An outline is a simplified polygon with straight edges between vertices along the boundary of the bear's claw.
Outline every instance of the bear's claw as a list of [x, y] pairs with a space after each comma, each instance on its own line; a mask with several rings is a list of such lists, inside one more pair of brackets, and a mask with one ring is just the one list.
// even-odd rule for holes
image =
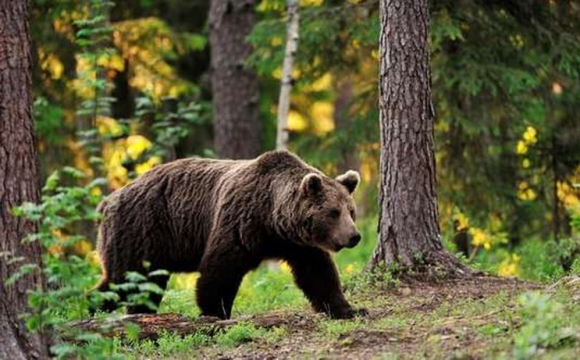
[[339, 312], [337, 312], [329, 314], [331, 318], [336, 319], [351, 319], [355, 317], [363, 317], [368, 315], [369, 314], [367, 310], [363, 308], [358, 309], [354, 309], [350, 308], [349, 309]]

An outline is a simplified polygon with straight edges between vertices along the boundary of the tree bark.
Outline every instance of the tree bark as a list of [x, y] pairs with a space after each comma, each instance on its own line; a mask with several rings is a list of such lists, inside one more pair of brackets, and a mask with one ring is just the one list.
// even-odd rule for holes
[[293, 84], [292, 74], [293, 66], [298, 44], [299, 34], [299, 4], [298, 0], [287, 0], [288, 16], [287, 35], [281, 83], [281, 87], [278, 104], [278, 108], [276, 150], [283, 150], [287, 149], [289, 136], [288, 129], [288, 115], [290, 107], [290, 97]]
[[381, 143], [380, 166], [381, 175], [379, 209], [379, 241], [371, 260], [371, 268], [381, 263], [395, 264], [404, 269], [426, 270], [435, 268], [450, 273], [466, 273], [467, 269], [443, 248], [440, 233], [435, 184], [434, 127], [434, 112], [431, 99], [428, 36], [429, 17], [427, 0], [410, 1], [380, 0], [381, 21], [380, 38], [380, 63], [379, 94]]
[[349, 137], [353, 130], [354, 126], [350, 110], [351, 105], [353, 98], [353, 85], [349, 79], [344, 79], [335, 82], [337, 95], [334, 101], [334, 114], [333, 114], [336, 130], [339, 134], [340, 138], [339, 149], [341, 157], [338, 160], [338, 173], [340, 174], [350, 170], [359, 170], [360, 166], [360, 162], [359, 153], [355, 141]]
[[251, 45], [246, 42], [246, 38], [251, 31], [255, 23], [255, 8], [256, 0], [212, 0], [209, 15], [211, 56], [214, 128], [214, 144], [216, 152], [219, 157], [235, 159], [246, 158], [252, 158], [260, 154], [261, 146], [260, 138], [261, 126], [259, 119], [259, 98], [258, 79], [256, 74], [245, 66], [245, 61], [252, 51]]
[[[0, 239], [0, 359], [39, 359], [48, 358], [47, 341], [40, 333], [27, 333], [24, 322], [18, 316], [27, 310], [27, 290], [44, 285], [41, 276], [37, 271], [11, 285], [6, 285], [5, 280], [15, 272], [24, 263], [41, 263], [39, 243], [20, 243], [25, 234], [37, 231], [37, 223], [13, 217], [10, 210], [24, 202], [37, 202], [39, 198], [37, 171], [37, 159], [32, 112], [32, 64], [28, 24], [29, 3], [25, 0], [0, 0]], [[8, 259], [14, 257], [24, 257], [24, 262], [9, 263]]]

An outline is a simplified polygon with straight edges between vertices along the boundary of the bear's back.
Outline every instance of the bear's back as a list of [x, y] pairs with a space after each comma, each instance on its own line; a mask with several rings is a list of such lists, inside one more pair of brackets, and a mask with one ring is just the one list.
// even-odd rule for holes
[[[220, 182], [223, 175], [244, 162], [192, 158], [188, 158], [157, 166], [122, 188], [109, 195], [100, 206], [100, 210], [105, 214], [101, 224], [102, 236], [99, 246], [103, 251], [107, 243], [134, 243], [135, 248], [142, 252], [151, 254], [164, 253], [167, 259], [172, 259], [172, 267], [187, 267], [196, 263], [198, 259], [192, 259], [191, 255], [198, 256], [203, 253], [205, 243], [212, 225], [216, 193], [215, 189]], [[191, 271], [193, 270], [184, 268], [180, 271]]]

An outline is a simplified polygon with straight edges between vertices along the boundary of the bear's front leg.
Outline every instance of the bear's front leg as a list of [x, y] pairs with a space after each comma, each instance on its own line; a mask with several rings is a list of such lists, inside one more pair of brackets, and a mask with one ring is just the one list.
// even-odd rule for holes
[[203, 315], [208, 316], [214, 316], [223, 319], [229, 319], [231, 315], [232, 306], [242, 280], [245, 274], [252, 269], [253, 263], [243, 248], [231, 245], [214, 249], [204, 257], [200, 266], [201, 277], [197, 281], [197, 302]]
[[356, 310], [352, 308], [345, 298], [341, 290], [339, 276], [331, 256], [326, 252], [317, 248], [301, 248], [300, 250], [289, 254], [285, 259], [291, 267], [297, 285], [304, 293], [311, 303], [315, 311], [320, 312], [324, 312], [333, 318], [342, 319], [351, 318], [357, 315], [366, 315], [366, 310]]

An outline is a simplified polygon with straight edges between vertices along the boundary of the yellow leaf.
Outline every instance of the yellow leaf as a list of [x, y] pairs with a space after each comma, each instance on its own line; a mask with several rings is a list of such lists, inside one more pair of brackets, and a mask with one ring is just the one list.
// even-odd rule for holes
[[291, 271], [291, 269], [287, 262], [283, 261], [280, 261], [279, 264], [280, 268], [283, 272], [290, 273]]
[[322, 4], [323, 0], [300, 0], [298, 4], [302, 7], [312, 7], [319, 6]]
[[97, 128], [100, 134], [104, 135], [108, 135], [114, 137], [119, 136], [123, 134], [123, 129], [115, 119], [108, 117], [99, 115], [96, 120]]
[[521, 181], [518, 185], [518, 190], [517, 194], [519, 199], [525, 201], [532, 201], [536, 199], [537, 198], [537, 194], [529, 185], [526, 181]]
[[487, 234], [481, 229], [475, 227], [471, 227], [469, 230], [470, 235], [471, 233], [472, 239], [472, 244], [475, 246], [485, 246], [483, 245], [490, 242], [487, 238]]
[[531, 165], [531, 163], [529, 159], [525, 158], [522, 162], [522, 167], [525, 169], [529, 168]]
[[275, 36], [271, 38], [270, 43], [273, 46], [278, 46], [282, 45], [282, 38], [279, 36]]
[[311, 84], [311, 89], [314, 91], [322, 91], [330, 89], [330, 88], [332, 84], [332, 76], [330, 73], [326, 73], [326, 74], [319, 78]]
[[102, 191], [99, 187], [95, 187], [91, 189], [90, 193], [94, 196], [98, 196], [102, 195]]
[[327, 133], [334, 130], [334, 122], [333, 117], [334, 107], [332, 103], [319, 101], [313, 104], [310, 111], [310, 115], [314, 121], [313, 125], [314, 129], [313, 129], [316, 134], [322, 134]]
[[468, 228], [469, 226], [469, 220], [466, 215], [460, 212], [454, 216], [454, 220], [458, 221], [457, 222], [457, 230], [460, 231]]
[[528, 150], [528, 147], [524, 141], [520, 140], [521, 141], [518, 141], [516, 148], [516, 152], [521, 155], [524, 154], [526, 154]]
[[353, 272], [354, 270], [354, 266], [353, 264], [349, 264], [346, 268], [345, 270], [347, 274], [349, 274]]
[[529, 125], [523, 135], [523, 138], [527, 144], [535, 144], [537, 141], [537, 137], [536, 139], [537, 132], [535, 128], [530, 126]]
[[85, 258], [90, 264], [97, 265], [102, 265], [100, 257], [98, 253], [98, 251], [94, 250], [89, 252], [88, 252], [85, 257]]
[[90, 253], [92, 249], [92, 247], [91, 243], [87, 240], [82, 240], [74, 244], [74, 251], [78, 254], [82, 255], [86, 255]]
[[56, 80], [60, 79], [64, 71], [64, 66], [62, 62], [55, 56], [54, 55], [50, 55], [47, 59], [47, 67], [51, 74], [52, 79]]
[[302, 131], [306, 129], [308, 125], [306, 120], [302, 115], [295, 111], [290, 111], [288, 115], [288, 129], [292, 131], [296, 131], [298, 132]]
[[131, 158], [135, 160], [139, 158], [144, 152], [152, 146], [151, 142], [143, 136], [139, 135], [130, 135], [126, 140], [127, 149], [127, 153]]
[[138, 175], [140, 175], [148, 171], [156, 165], [160, 164], [162, 163], [162, 159], [160, 157], [156, 156], [152, 156], [144, 163], [135, 165], [135, 170]]
[[498, 275], [504, 277], [510, 277], [518, 275], [519, 271], [519, 264], [521, 257], [516, 254], [512, 254], [503, 260], [500, 264], [498, 268]]

